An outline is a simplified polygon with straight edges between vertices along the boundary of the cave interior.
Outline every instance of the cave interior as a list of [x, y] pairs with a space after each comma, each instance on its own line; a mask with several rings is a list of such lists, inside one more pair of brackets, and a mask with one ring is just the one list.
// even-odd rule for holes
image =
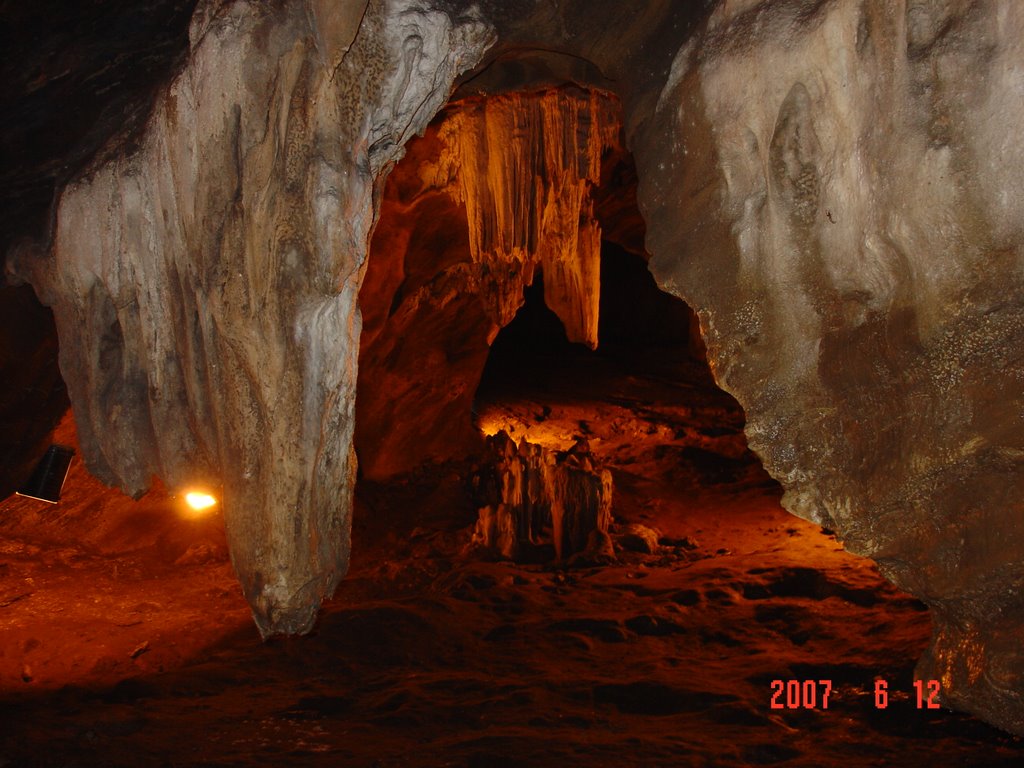
[[[229, 496], [244, 471], [275, 482], [271, 459], [249, 457], [248, 431], [195, 422], [216, 409], [181, 412], [195, 441], [172, 438], [163, 415], [126, 428], [139, 394], [72, 365], [66, 321], [53, 285], [24, 259], [46, 260], [24, 243], [54, 238], [61, 188], [99, 177], [109, 158], [144, 151], [162, 89], [190, 65], [187, 38], [205, 18], [185, 2], [146, 2], [147, 13], [110, 1], [44, 29], [42, 13], [2, 11], [25, 59], [10, 71], [4, 99], [22, 123], [5, 129], [3, 248], [11, 263], [0, 291], [0, 417], [4, 426], [0, 548], [0, 765], [788, 765], [1020, 765], [1024, 745], [1005, 719], [942, 697], [918, 662], [935, 644], [938, 598], [892, 582], [896, 559], [855, 555], [831, 518], [806, 519], [787, 510], [788, 487], [749, 444], [744, 406], [724, 389], [722, 339], [707, 334], [715, 313], [685, 304], [686, 288], [652, 260], [647, 229], [665, 212], [644, 204], [640, 190], [659, 187], [629, 149], [642, 130], [628, 120], [647, 103], [642, 80], [625, 87], [588, 57], [522, 43], [533, 15], [518, 21], [493, 8], [500, 41], [482, 62], [454, 81], [435, 113], [376, 173], [365, 261], [355, 269], [357, 320], [336, 321], [358, 340], [351, 358], [325, 362], [351, 376], [351, 419], [345, 424], [355, 460], [314, 493], [319, 500], [351, 499], [342, 568], [302, 604], [312, 619], [261, 599], [269, 567], [246, 570], [279, 535], [275, 518], [246, 517], [244, 495]], [[77, 450], [58, 504], [15, 494], [51, 443]], [[131, 374], [131, 327], [114, 301], [116, 335], [94, 365]], [[282, 483], [273, 503], [290, 509], [297, 540], [331, 536], [304, 518], [302, 483], [295, 495]], [[674, 18], [675, 35], [691, 34], [719, 5], [707, 1]], [[189, 351], [173, 367], [231, 389]], [[196, 485], [166, 456], [168, 445], [190, 447]], [[302, 279], [290, 275], [264, 290], [302, 293]], [[307, 435], [302, 423], [267, 424], [266, 433]], [[203, 510], [185, 503], [189, 490], [213, 495]], [[156, 414], [160, 379], [150, 376], [149, 413]], [[211, 451], [209, 431], [238, 441]], [[225, 456], [234, 457], [238, 475], [217, 475]], [[336, 33], [320, 3], [309, 17]], [[129, 466], [145, 483], [116, 482]], [[76, 110], [77, 122], [60, 119], [62, 102]], [[314, 547], [313, 564], [337, 556]], [[268, 372], [281, 355], [268, 344]], [[140, 433], [152, 438], [130, 459]]]

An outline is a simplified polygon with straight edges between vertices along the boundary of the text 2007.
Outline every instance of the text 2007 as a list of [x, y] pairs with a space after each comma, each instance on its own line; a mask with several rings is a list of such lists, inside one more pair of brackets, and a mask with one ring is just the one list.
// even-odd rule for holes
[[772, 680], [771, 687], [773, 692], [770, 705], [772, 709], [814, 709], [819, 708], [828, 709], [829, 696], [833, 688], [831, 680], [787, 680]]

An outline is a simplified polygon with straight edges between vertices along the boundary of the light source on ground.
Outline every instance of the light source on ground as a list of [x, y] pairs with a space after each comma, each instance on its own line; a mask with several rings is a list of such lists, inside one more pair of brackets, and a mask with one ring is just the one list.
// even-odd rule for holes
[[217, 499], [213, 496], [202, 491], [190, 491], [184, 494], [184, 499], [190, 511], [196, 515], [204, 514], [210, 511], [217, 503]]

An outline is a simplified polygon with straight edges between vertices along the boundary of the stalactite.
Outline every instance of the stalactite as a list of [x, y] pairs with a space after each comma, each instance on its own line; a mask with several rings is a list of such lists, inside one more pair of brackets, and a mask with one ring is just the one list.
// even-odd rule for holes
[[20, 260], [15, 266], [53, 309], [60, 338], [60, 360], [73, 403], [83, 452], [94, 475], [139, 496], [157, 475], [173, 489], [194, 481], [220, 488], [232, 560], [263, 635], [309, 631], [322, 598], [331, 594], [348, 565], [351, 498], [356, 469], [352, 443], [359, 319], [357, 296], [374, 214], [374, 185], [397, 158], [410, 134], [421, 130], [449, 96], [455, 74], [474, 64], [491, 41], [491, 27], [468, 16], [453, 19], [407, 0], [382, 0], [334, 6], [211, 1], [201, 4], [192, 21], [190, 61], [160, 97], [138, 145], [111, 149], [108, 159], [61, 191], [51, 254]]
[[515, 94], [465, 102], [444, 122], [439, 133], [445, 151], [438, 166], [454, 181], [451, 191], [466, 208], [472, 261], [489, 265], [497, 276], [489, 285], [496, 324], [507, 325], [521, 303], [522, 285], [530, 283], [537, 266], [545, 275], [545, 301], [564, 323], [569, 339], [597, 347], [600, 246], [600, 229], [594, 217], [590, 189], [600, 181], [602, 155], [619, 144], [620, 125], [613, 99], [598, 92], [557, 89], [535, 96]]

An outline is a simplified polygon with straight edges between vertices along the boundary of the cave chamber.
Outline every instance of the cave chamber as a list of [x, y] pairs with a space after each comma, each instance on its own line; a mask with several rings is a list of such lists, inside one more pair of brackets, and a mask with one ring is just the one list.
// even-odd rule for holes
[[[110, 765], [182, 763], [560, 765], [1020, 764], [1021, 742], [943, 704], [1021, 733], [1019, 626], [1019, 343], [1015, 154], [1004, 128], [1020, 122], [1015, 94], [1023, 11], [943, 3], [415, 3], [410, 0], [262, 4], [239, 2], [146, 3], [166, 15], [46, 18], [11, 14], [27, 31], [13, 56], [4, 165], [1, 488], [15, 491], [51, 441], [77, 448], [59, 505], [11, 495], [0, 506], [0, 701], [14, 727], [0, 734], [0, 761]], [[217, 497], [204, 511], [182, 505], [189, 489]]]

